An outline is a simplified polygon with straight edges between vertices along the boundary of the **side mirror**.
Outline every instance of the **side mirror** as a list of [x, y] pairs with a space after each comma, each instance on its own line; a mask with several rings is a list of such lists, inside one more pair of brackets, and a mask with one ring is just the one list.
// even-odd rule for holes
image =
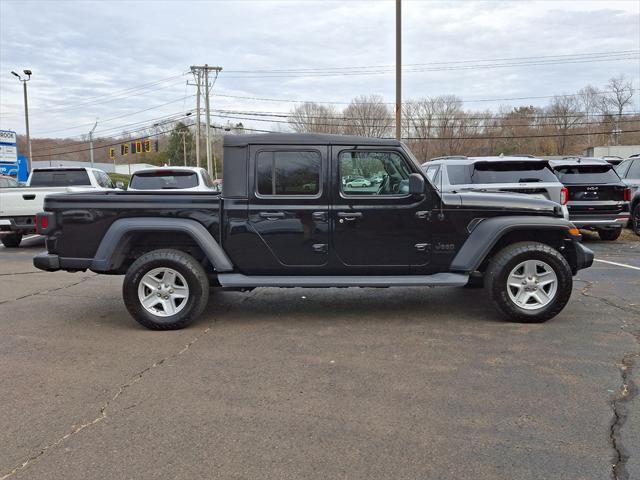
[[124, 190], [124, 183], [121, 181], [117, 181], [115, 184], [116, 188], [119, 189]]
[[409, 193], [413, 195], [421, 195], [425, 193], [425, 181], [422, 175], [415, 173], [409, 174]]

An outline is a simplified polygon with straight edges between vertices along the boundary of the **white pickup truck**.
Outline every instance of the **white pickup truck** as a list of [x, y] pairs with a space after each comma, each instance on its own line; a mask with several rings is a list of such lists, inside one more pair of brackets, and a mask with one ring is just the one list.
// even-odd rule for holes
[[0, 189], [0, 240], [5, 247], [18, 247], [24, 235], [36, 233], [34, 221], [35, 215], [43, 210], [44, 199], [47, 195], [86, 190], [105, 190], [117, 188], [104, 171], [92, 168], [74, 167], [58, 167], [56, 168], [37, 168], [32, 170], [25, 187]]

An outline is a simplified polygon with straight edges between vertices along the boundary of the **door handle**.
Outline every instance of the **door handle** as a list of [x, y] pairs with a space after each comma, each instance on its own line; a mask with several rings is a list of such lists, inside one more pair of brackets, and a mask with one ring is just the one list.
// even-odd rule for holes
[[22, 196], [24, 200], [34, 200], [36, 196], [35, 194], [23, 194]]
[[313, 212], [312, 215], [312, 219], [318, 221], [326, 221], [327, 219], [327, 213], [322, 211], [318, 211], [320, 212]]
[[284, 212], [260, 212], [259, 215], [262, 218], [264, 218], [268, 220], [274, 220], [286, 218]]
[[363, 216], [364, 215], [360, 212], [338, 212], [338, 214], [337, 215], [341, 222], [344, 221], [352, 222]]

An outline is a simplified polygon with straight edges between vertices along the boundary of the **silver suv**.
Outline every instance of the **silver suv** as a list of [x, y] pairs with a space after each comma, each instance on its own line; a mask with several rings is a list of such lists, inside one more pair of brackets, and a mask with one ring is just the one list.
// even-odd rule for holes
[[568, 191], [557, 178], [546, 160], [527, 156], [503, 156], [471, 157], [457, 156], [435, 158], [423, 164], [422, 168], [433, 185], [444, 192], [465, 191], [481, 191], [493, 192], [498, 191], [525, 194], [553, 201], [561, 205], [565, 218], [569, 218], [566, 205], [568, 198]]

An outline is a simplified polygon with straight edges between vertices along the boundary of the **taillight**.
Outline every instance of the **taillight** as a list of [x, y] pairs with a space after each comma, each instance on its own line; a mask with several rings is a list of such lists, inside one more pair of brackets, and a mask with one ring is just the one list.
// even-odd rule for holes
[[625, 188], [624, 193], [624, 201], [631, 201], [631, 189], [629, 188]]
[[569, 192], [567, 188], [565, 187], [564, 186], [561, 190], [560, 200], [561, 205], [566, 205], [568, 202]]
[[35, 229], [37, 234], [46, 235], [48, 231], [50, 225], [49, 216], [46, 212], [42, 212], [37, 214], [35, 218]]

